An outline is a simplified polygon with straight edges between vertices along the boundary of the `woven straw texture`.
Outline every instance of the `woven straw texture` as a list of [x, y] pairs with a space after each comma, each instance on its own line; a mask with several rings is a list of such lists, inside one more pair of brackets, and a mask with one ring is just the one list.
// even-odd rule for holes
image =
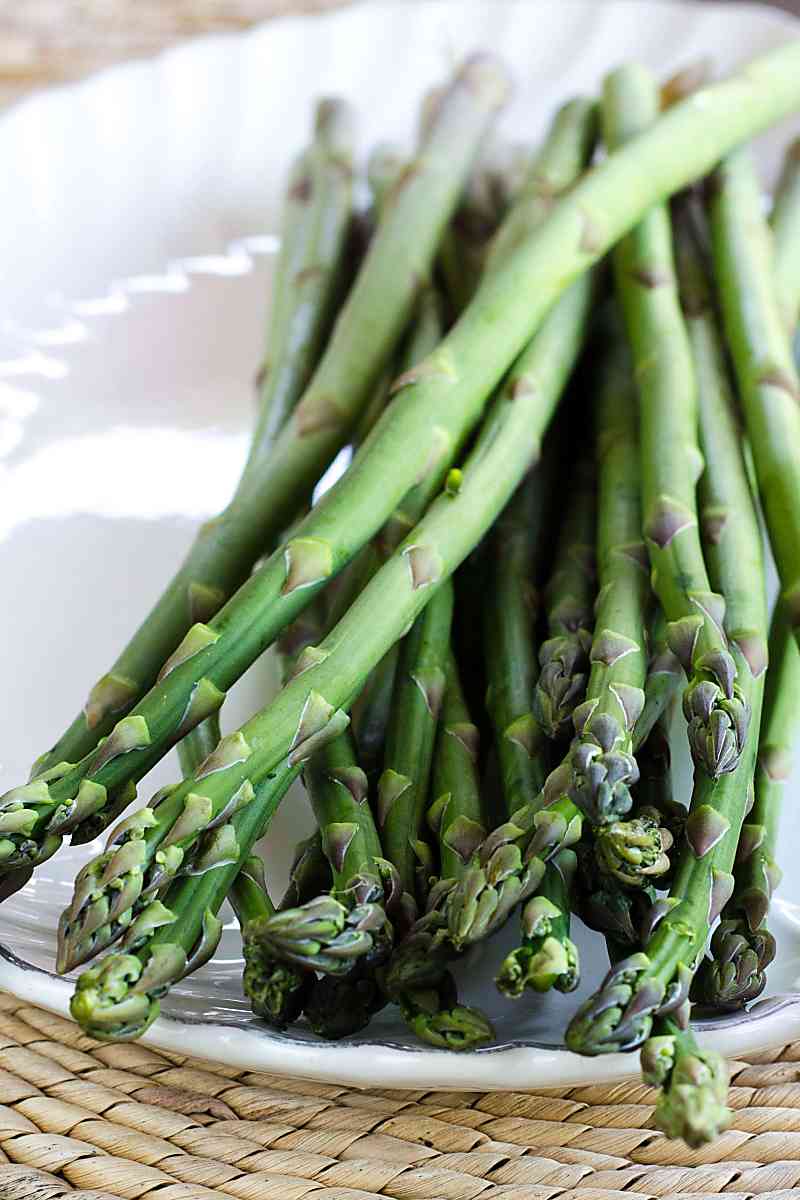
[[791, 1197], [800, 1189], [800, 1046], [785, 1047], [733, 1066], [733, 1126], [714, 1145], [696, 1153], [652, 1130], [652, 1091], [635, 1083], [517, 1093], [446, 1093], [353, 1089], [249, 1073], [128, 1044], [102, 1045], [83, 1035], [76, 1025], [0, 994], [0, 1200], [140, 1200], [207, 1200], [213, 1196], [249, 1200], [501, 1200], [621, 1200], [625, 1197]]
[[[800, 1194], [800, 1045], [783, 1047], [733, 1067], [733, 1127], [713, 1145], [695, 1153], [652, 1129], [652, 1091], [635, 1083], [521, 1093], [443, 1093], [350, 1089], [243, 1072], [130, 1045], [106, 1046], [90, 1040], [73, 1024], [0, 993], [0, 1200], [140, 1200], [199, 1200], [219, 1196], [244, 1200], [379, 1200], [570, 1200], [620, 1200], [624, 1197], [787, 1197]], [[0, 0], [0, 100], [13, 98], [48, 81], [73, 77], [118, 59], [150, 53], [192, 33], [241, 27], [287, 11], [317, 11], [344, 0], [24, 0]]]

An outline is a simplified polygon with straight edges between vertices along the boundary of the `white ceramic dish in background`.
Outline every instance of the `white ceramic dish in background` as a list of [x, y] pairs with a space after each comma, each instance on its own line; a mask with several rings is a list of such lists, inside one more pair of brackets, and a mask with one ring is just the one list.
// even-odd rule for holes
[[[0, 121], [0, 159], [8, 165], [0, 207], [3, 315], [0, 321], [0, 554], [3, 584], [1, 791], [20, 778], [46, 740], [58, 731], [151, 601], [200, 520], [226, 502], [244, 455], [273, 258], [275, 217], [287, 163], [306, 137], [312, 101], [319, 93], [344, 93], [355, 101], [362, 116], [362, 144], [411, 135], [418, 98], [464, 51], [490, 45], [511, 62], [519, 90], [503, 124], [513, 136], [536, 140], [556, 104], [574, 92], [596, 90], [605, 70], [626, 57], [640, 57], [665, 75], [698, 56], [713, 55], [721, 71], [799, 31], [790, 18], [752, 5], [496, 1], [489, 3], [370, 4], [315, 18], [280, 20], [250, 34], [199, 40], [150, 62], [117, 67], [82, 84], [49, 92], [19, 105]], [[560, 1030], [576, 996], [508, 1005], [470, 985], [502, 950], [496, 945], [474, 951], [460, 970], [466, 999], [481, 1003], [497, 1022], [498, 1046], [464, 1057], [408, 1045], [402, 1026], [386, 1010], [360, 1040], [322, 1045], [300, 1030], [282, 1038], [251, 1019], [241, 998], [237, 932], [228, 928], [215, 961], [172, 991], [145, 1042], [237, 1065], [357, 1084], [475, 1088], [521, 1087], [615, 1077], [637, 1070], [635, 1056], [583, 1061], [560, 1048]], [[0, 908], [0, 987], [59, 1012], [67, 1012], [70, 984], [50, 974], [56, 920], [86, 849], [64, 852], [42, 868], [34, 882]], [[774, 917], [780, 955], [770, 974], [769, 997], [749, 1014], [715, 1023], [703, 1036], [731, 1055], [800, 1035], [800, 878], [788, 873]], [[279, 812], [266, 851], [281, 882], [290, 846], [309, 824], [300, 794]], [[261, 704], [273, 683], [269, 661], [256, 665], [225, 707], [228, 728]], [[784, 865], [800, 851], [798, 824], [787, 819], [782, 848]], [[596, 982], [602, 970], [602, 951], [587, 938], [585, 978]], [[774, 169], [787, 130], [762, 142], [765, 170]], [[171, 758], [142, 787], [144, 797], [176, 774]]]

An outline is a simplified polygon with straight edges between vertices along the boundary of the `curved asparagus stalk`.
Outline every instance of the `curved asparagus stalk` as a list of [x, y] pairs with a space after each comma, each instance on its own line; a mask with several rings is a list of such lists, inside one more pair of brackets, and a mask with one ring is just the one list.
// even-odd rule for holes
[[774, 264], [777, 277], [778, 298], [790, 339], [794, 337], [800, 318], [800, 139], [796, 139], [787, 149], [783, 170], [777, 189], [771, 220], [773, 238]]
[[729, 1073], [725, 1059], [715, 1051], [702, 1048], [697, 1044], [691, 1029], [683, 1028], [669, 1017], [657, 1020], [655, 1031], [641, 1049], [641, 1063], [644, 1082], [661, 1089], [655, 1112], [655, 1125], [670, 1138], [681, 1138], [690, 1148], [695, 1149], [715, 1140], [731, 1123], [732, 1114], [727, 1105]]
[[[670, 644], [690, 678], [683, 697], [691, 750], [696, 763], [713, 778], [736, 769], [749, 719], [723, 629], [724, 603], [709, 585], [699, 536], [695, 490], [702, 463], [697, 443], [697, 386], [688, 336], [678, 300], [668, 209], [662, 205], [653, 208], [639, 226], [617, 245], [613, 255], [617, 287], [633, 351], [639, 392], [644, 526], [654, 587], [668, 620]], [[654, 124], [660, 107], [656, 81], [642, 68], [628, 65], [606, 79], [603, 113], [606, 140], [612, 150]]]
[[544, 993], [554, 987], [561, 992], [573, 992], [579, 981], [579, 962], [577, 948], [569, 937], [572, 881], [577, 868], [577, 860], [573, 850], [563, 850], [548, 863], [538, 893], [525, 904], [522, 913], [523, 943], [506, 957], [495, 980], [498, 989], [509, 998], [519, 998], [527, 988]]
[[139, 1037], [159, 1015], [160, 1001], [170, 987], [207, 962], [213, 954], [223, 927], [216, 915], [253, 846], [299, 771], [290, 765], [276, 772], [260, 789], [253, 802], [233, 814], [228, 827], [232, 834], [227, 840], [227, 856], [200, 873], [175, 880], [164, 892], [163, 899], [155, 898], [134, 917], [126, 927], [122, 949], [114, 951], [79, 976], [69, 1008], [75, 1020], [92, 1036], [102, 1040], [130, 1040]]
[[772, 894], [782, 875], [775, 859], [782, 793], [792, 765], [792, 752], [797, 730], [800, 687], [800, 662], [785, 612], [779, 604], [773, 616], [769, 640], [769, 670], [767, 674], [755, 780], [754, 803], [741, 832], [734, 876], [734, 890], [711, 941], [711, 956], [702, 963], [697, 980], [696, 999], [714, 1007], [733, 1011], [761, 994], [766, 984], [765, 970], [775, 956], [775, 942], [766, 924]]
[[[650, 915], [643, 951], [615, 964], [598, 992], [583, 1005], [567, 1030], [567, 1045], [578, 1053], [597, 1054], [640, 1046], [650, 1035], [654, 1017], [673, 1014], [683, 1027], [687, 1023], [689, 988], [710, 929], [733, 890], [732, 868], [753, 782], [767, 654], [766, 637], [767, 624], [761, 538], [729, 393], [718, 361], [711, 355], [713, 326], [697, 312], [691, 319], [692, 346], [698, 371], [706, 468], [703, 480], [704, 511], [716, 510], [715, 522], [705, 521], [706, 550], [712, 582], [724, 594], [726, 626], [740, 687], [753, 715], [737, 768], [714, 781], [706, 772], [697, 772], [682, 848], [668, 899], [656, 901]], [[682, 240], [682, 268], [687, 262]]]
[[378, 823], [383, 851], [398, 873], [406, 922], [415, 918], [420, 870], [430, 875], [427, 851], [422, 835], [430, 775], [441, 706], [445, 690], [445, 672], [449, 651], [453, 604], [453, 585], [448, 580], [441, 585], [413, 626], [401, 648], [386, 743], [383, 771], [378, 782]]
[[535, 570], [541, 553], [545, 487], [544, 473], [540, 464], [527, 476], [499, 518], [492, 534], [488, 555], [492, 584], [483, 598], [484, 618], [483, 638], [485, 671], [488, 681], [486, 704], [493, 729], [501, 781], [501, 806], [506, 819], [521, 806], [534, 801], [544, 783], [546, 772], [543, 736], [530, 708], [537, 668], [533, 630], [536, 614]]
[[249, 856], [244, 862], [232, 885], [228, 898], [234, 909], [241, 928], [244, 959], [243, 989], [254, 1014], [278, 1029], [285, 1029], [300, 1016], [314, 984], [314, 978], [312, 974], [270, 956], [260, 941], [248, 935], [253, 923], [267, 919], [276, 912], [267, 890], [262, 859], [257, 856]]
[[800, 477], [796, 469], [800, 453], [800, 380], [793, 358], [789, 336], [778, 305], [769, 233], [762, 211], [760, 189], [748, 154], [741, 150], [726, 160], [714, 175], [710, 207], [715, 270], [728, 344], [731, 350], [772, 550], [777, 566], [784, 601], [796, 638], [800, 629]]
[[268, 357], [260, 372], [259, 418], [246, 466], [233, 499], [223, 513], [202, 527], [181, 568], [108, 673], [92, 689], [84, 710], [33, 769], [36, 775], [65, 761], [74, 762], [91, 752], [119, 719], [154, 684], [158, 672], [193, 623], [207, 621], [246, 578], [255, 561], [279, 530], [265, 530], [261, 471], [282, 426], [306, 387], [332, 322], [332, 305], [339, 292], [351, 209], [353, 154], [353, 111], [343, 100], [322, 100], [317, 108], [313, 143], [291, 171], [282, 224], [282, 245], [269, 328]]
[[[553, 302], [658, 200], [698, 177], [731, 148], [778, 120], [800, 102], [800, 46], [791, 42], [750, 63], [746, 71], [702, 91], [670, 109], [654, 125], [618, 151], [558, 201], [540, 229], [528, 236], [502, 270], [487, 273], [474, 299], [438, 350], [414, 371], [370, 438], [369, 471], [361, 464], [316, 507], [315, 538], [302, 538], [283, 548], [264, 570], [283, 596], [270, 611], [281, 628], [347, 556], [352, 547], [340, 541], [344, 529], [360, 545], [406, 490], [416, 463], [393, 452], [397, 444], [421, 445], [433, 427], [454, 427], [462, 437], [513, 358], [542, 323]], [[263, 604], [252, 605], [259, 615], [245, 638], [243, 625], [218, 615], [210, 639], [204, 630], [190, 632], [177, 665], [150, 695], [159, 702], [159, 721], [124, 724], [110, 735], [99, 759], [36, 781], [34, 792], [14, 790], [3, 798], [4, 811], [25, 812], [26, 831], [5, 863], [8, 868], [41, 861], [58, 847], [64, 811], [70, 825], [106, 804], [125, 779], [138, 778], [163, 751], [165, 738], [172, 741], [186, 732], [183, 716], [199, 680], [210, 678], [211, 659], [225, 659], [231, 674], [240, 673], [273, 635]], [[286, 430], [306, 429], [304, 461], [314, 460], [314, 478], [322, 449], [338, 443], [340, 429], [311, 432], [309, 421], [322, 400], [298, 409]], [[408, 256], [407, 210], [398, 200], [393, 207], [392, 235], [383, 237], [381, 257], [402, 228], [403, 263]], [[296, 458], [279, 441], [276, 459], [295, 485], [298, 475]], [[195, 709], [219, 706], [219, 685], [212, 680], [195, 699]], [[340, 352], [344, 339], [341, 319], [328, 353], [337, 347], [333, 362], [351, 372], [351, 360]], [[366, 267], [377, 258], [377, 237], [352, 296], [366, 296]], [[105, 789], [85, 794], [76, 810], [77, 791], [84, 779]], [[248, 584], [239, 594], [236, 613], [250, 612]], [[422, 172], [403, 191], [418, 203]], [[333, 394], [360, 394], [354, 378]], [[360, 346], [359, 357], [366, 372], [375, 362]], [[447, 142], [464, 143], [447, 128]], [[265, 576], [259, 572], [254, 589], [260, 592]], [[270, 494], [281, 493], [273, 479]], [[392, 450], [383, 462], [383, 448]]]
[[589, 462], [584, 460], [571, 474], [571, 486], [552, 571], [545, 593], [548, 634], [539, 651], [540, 670], [534, 692], [534, 715], [544, 733], [553, 740], [572, 730], [572, 716], [585, 694], [594, 621], [596, 520], [595, 473]]
[[[221, 704], [225, 691], [280, 631], [371, 536], [421, 474], [437, 472], [439, 457], [453, 450], [479, 414], [487, 392], [476, 389], [473, 410], [443, 413], [416, 403], [416, 389], [411, 404], [392, 404], [392, 420], [381, 422], [383, 437], [369, 439], [371, 472], [354, 465], [345, 485], [334, 487], [291, 536], [208, 623], [195, 624], [161, 670], [160, 681], [115, 728], [101, 747], [70, 769], [57, 764], [58, 781], [51, 775], [38, 781], [37, 834], [69, 831], [89, 814], [113, 804], [122, 779], [138, 779], [170, 746]], [[313, 378], [245, 497], [258, 511], [258, 551], [289, 522], [336, 450], [342, 445], [379, 372], [404, 329], [439, 238], [486, 127], [507, 93], [506, 79], [495, 60], [479, 56], [466, 62], [449, 91], [416, 164], [393, 190], [392, 199]], [[42, 855], [35, 838], [19, 838], [6, 866], [23, 866]], [[396, 433], [404, 444], [429, 443], [431, 461], [422, 463], [394, 454]], [[93, 788], [91, 803], [76, 797], [84, 778], [101, 784], [107, 796]]]

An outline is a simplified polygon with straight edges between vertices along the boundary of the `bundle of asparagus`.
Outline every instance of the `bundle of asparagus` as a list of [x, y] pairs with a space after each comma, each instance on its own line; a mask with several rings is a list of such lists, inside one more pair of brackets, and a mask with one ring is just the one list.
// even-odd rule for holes
[[[577, 918], [605, 937], [611, 970], [567, 1024], [566, 1045], [584, 1055], [641, 1048], [644, 1077], [659, 1087], [658, 1125], [697, 1146], [726, 1124], [726, 1067], [690, 1033], [691, 1002], [729, 1011], [761, 994], [776, 947], [768, 926], [781, 792], [796, 724], [800, 614], [800, 387], [790, 344], [800, 313], [800, 157], [790, 148], [769, 227], [744, 142], [800, 105], [800, 44], [788, 44], [725, 81], [706, 85], [691, 72], [662, 88], [638, 66], [611, 73], [599, 103], [578, 99], [562, 106], [536, 155], [488, 138], [509, 89], [502, 63], [478, 54], [425, 100], [413, 156], [382, 146], [369, 160], [370, 210], [353, 211], [353, 114], [343, 101], [320, 102], [311, 143], [291, 168], [254, 442], [231, 505], [203, 530], [160, 601], [29, 780], [0, 797], [0, 890], [10, 895], [62, 844], [89, 842], [134, 804], [137, 782], [176, 744], [184, 779], [115, 824], [103, 852], [83, 865], [59, 927], [58, 970], [79, 968], [71, 1012], [95, 1038], [137, 1038], [157, 1016], [167, 991], [214, 955], [228, 898], [241, 924], [245, 991], [255, 1014], [279, 1030], [300, 1019], [328, 1039], [358, 1032], [388, 1003], [417, 1035], [434, 1046], [461, 1051], [492, 1040], [488, 1018], [458, 1001], [451, 964], [520, 909], [521, 939], [500, 966], [495, 985], [504, 998], [577, 986]], [[281, 903], [256, 848], [296, 778], [304, 781], [317, 829], [298, 849]], [[254, 660], [276, 642], [285, 668], [283, 688], [239, 730], [220, 735], [219, 713], [227, 692]], [[757, 501], [761, 500], [781, 581], [770, 637]], [[692, 799], [673, 796], [669, 748], [684, 738], [695, 766]], [[343, 445], [354, 449], [342, 478], [311, 505], [316, 484]]]

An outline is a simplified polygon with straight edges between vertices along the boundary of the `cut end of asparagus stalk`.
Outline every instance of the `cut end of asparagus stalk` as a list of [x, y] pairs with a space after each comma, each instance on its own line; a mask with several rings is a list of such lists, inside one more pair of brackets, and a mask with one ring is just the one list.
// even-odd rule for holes
[[655, 1125], [670, 1138], [680, 1138], [692, 1149], [698, 1148], [712, 1141], [727, 1128], [733, 1117], [727, 1105], [729, 1074], [725, 1060], [716, 1052], [700, 1048], [690, 1030], [651, 1037], [642, 1048], [641, 1063], [645, 1082], [662, 1088], [655, 1110]]
[[267, 918], [260, 918], [250, 924], [249, 935], [252, 940], [260, 942], [264, 953], [302, 968], [336, 976], [347, 975], [360, 960], [378, 966], [390, 952], [393, 938], [392, 929], [381, 904], [373, 902], [349, 904], [330, 895], [319, 897], [297, 908], [282, 910]]

